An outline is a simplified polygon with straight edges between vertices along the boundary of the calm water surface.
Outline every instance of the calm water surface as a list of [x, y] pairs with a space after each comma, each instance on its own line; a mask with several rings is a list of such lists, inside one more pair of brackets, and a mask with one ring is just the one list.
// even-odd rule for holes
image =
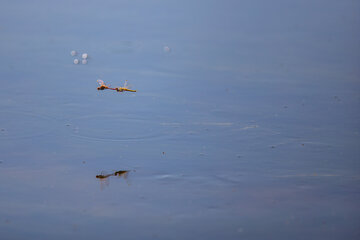
[[[0, 6], [0, 196], [0, 239], [100, 239], [117, 237], [124, 239], [359, 239], [360, 235], [360, 125], [359, 16], [360, 4], [356, 1], [256, 1], [138, 1], [1, 1]], [[117, 87], [127, 78], [137, 93], [120, 93], [96, 90], [98, 77]], [[129, 170], [127, 178], [114, 176], [101, 180], [95, 176], [120, 170]], [[89, 54], [88, 63], [75, 65], [73, 61], [85, 52]], [[79, 51], [77, 56], [69, 55], [72, 50]]]

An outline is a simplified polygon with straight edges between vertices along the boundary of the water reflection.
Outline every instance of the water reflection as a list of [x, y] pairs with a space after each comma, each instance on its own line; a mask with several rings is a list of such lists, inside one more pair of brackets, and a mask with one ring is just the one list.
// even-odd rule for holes
[[123, 178], [126, 182], [129, 186], [130, 185], [128, 180], [128, 176], [130, 171], [128, 170], [119, 170], [121, 171], [112, 172], [114, 173], [107, 174], [104, 172], [98, 175], [96, 175], [96, 178], [100, 180], [100, 187], [102, 191], [106, 186], [109, 186], [109, 177], [114, 176], [115, 176], [119, 178]]
[[107, 178], [111, 176], [116, 176], [121, 177], [123, 176], [125, 180], [127, 177], [127, 175], [129, 171], [127, 170], [120, 170], [122, 171], [117, 171], [113, 173], [109, 174], [104, 174], [96, 175], [96, 178], [103, 179]]

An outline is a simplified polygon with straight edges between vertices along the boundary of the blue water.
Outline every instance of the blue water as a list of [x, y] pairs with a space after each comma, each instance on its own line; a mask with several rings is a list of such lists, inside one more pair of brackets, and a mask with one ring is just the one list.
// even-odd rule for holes
[[[0, 239], [83, 239], [116, 238], [129, 239], [358, 239], [360, 235], [360, 122], [359, 40], [360, 4], [356, 1], [256, 1], [89, 1], [1, 1], [0, 6], [0, 185]], [[137, 93], [96, 90], [98, 78], [117, 88], [127, 79]], [[130, 170], [126, 178], [111, 176], [103, 181], [95, 177], [100, 174], [109, 174], [120, 170]], [[73, 61], [85, 52], [89, 54], [88, 63], [75, 65]], [[77, 57], [69, 55], [72, 50], [78, 51]]]

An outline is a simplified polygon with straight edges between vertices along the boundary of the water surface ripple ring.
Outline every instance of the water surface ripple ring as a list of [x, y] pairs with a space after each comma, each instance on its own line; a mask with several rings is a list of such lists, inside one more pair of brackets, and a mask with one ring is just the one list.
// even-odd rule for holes
[[103, 115], [89, 115], [76, 118], [70, 120], [70, 128], [73, 136], [85, 139], [104, 141], [134, 141], [147, 140], [159, 138], [167, 135], [167, 127], [165, 127], [153, 119], [143, 119], [131, 116], [127, 114], [109, 114]]
[[55, 128], [55, 120], [50, 117], [40, 114], [31, 112], [15, 111], [0, 111], [0, 139], [7, 139], [12, 140], [10, 139], [30, 138], [40, 136], [45, 134], [51, 131]]

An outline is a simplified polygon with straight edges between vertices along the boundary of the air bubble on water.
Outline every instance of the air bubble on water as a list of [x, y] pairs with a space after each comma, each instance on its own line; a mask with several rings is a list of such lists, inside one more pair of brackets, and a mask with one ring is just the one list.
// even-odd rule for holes
[[88, 54], [87, 53], [83, 53], [82, 56], [83, 59], [87, 59], [88, 58]]
[[79, 59], [74, 59], [73, 63], [75, 64], [79, 64]]
[[76, 56], [77, 54], [78, 53], [74, 50], [70, 52], [71, 56]]
[[82, 62], [82, 64], [87, 64], [87, 60], [85, 59], [83, 59]]

